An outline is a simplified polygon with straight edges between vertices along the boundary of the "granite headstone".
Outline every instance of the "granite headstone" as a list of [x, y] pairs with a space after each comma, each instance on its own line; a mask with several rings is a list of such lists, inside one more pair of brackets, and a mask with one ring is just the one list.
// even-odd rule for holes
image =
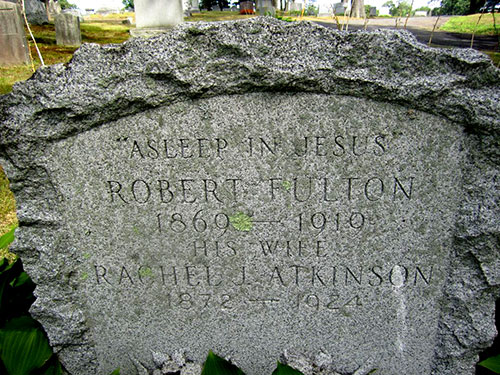
[[55, 21], [56, 43], [59, 45], [80, 46], [82, 42], [80, 26], [80, 21], [79, 17], [69, 13], [61, 13], [56, 15], [55, 16]]
[[[48, 17], [47, 10], [46, 6], [44, 2], [39, 0], [25, 0], [24, 3], [25, 11], [27, 19], [30, 24], [37, 25], [48, 24]], [[20, 2], [16, 0], [5, 0], [19, 5], [20, 5]]]
[[299, 368], [305, 374], [367, 374], [376, 369], [378, 374], [473, 374], [479, 351], [491, 344], [495, 335], [494, 304], [500, 279], [498, 248], [499, 73], [486, 56], [473, 51], [431, 49], [419, 44], [408, 32], [338, 32], [308, 23], [284, 23], [265, 17], [238, 22], [183, 24], [154, 39], [135, 39], [118, 46], [83, 45], [68, 64], [43, 68], [0, 100], [0, 161], [7, 171], [18, 205], [19, 228], [14, 246], [37, 285], [37, 299], [30, 312], [41, 322], [69, 374], [107, 374], [118, 367], [126, 374], [196, 373], [209, 350], [230, 358], [248, 375], [270, 374], [279, 358]]
[[184, 17], [182, 1], [180, 0], [135, 0], [136, 29], [131, 29], [130, 32], [132, 36], [141, 37], [147, 37], [168, 31], [169, 29], [182, 22]]
[[0, 65], [16, 65], [29, 63], [29, 54], [28, 45], [24, 31], [22, 15], [19, 6], [11, 2], [0, 1]]

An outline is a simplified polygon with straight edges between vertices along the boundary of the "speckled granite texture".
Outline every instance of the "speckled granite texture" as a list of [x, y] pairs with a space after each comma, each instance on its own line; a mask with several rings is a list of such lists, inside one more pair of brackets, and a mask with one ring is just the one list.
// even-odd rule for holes
[[473, 51], [429, 49], [404, 32], [337, 32], [307, 23], [283, 23], [267, 17], [237, 22], [183, 24], [164, 35], [149, 39], [135, 39], [118, 46], [83, 45], [68, 64], [39, 69], [30, 80], [16, 85], [11, 94], [0, 97], [0, 163], [5, 167], [17, 200], [20, 225], [13, 251], [19, 254], [37, 286], [32, 314], [42, 323], [68, 374], [107, 374], [119, 366], [124, 374], [195, 373], [210, 349], [236, 363], [249, 375], [270, 374], [280, 357], [307, 374], [366, 374], [376, 368], [378, 374], [473, 374], [478, 352], [490, 345], [495, 335], [494, 307], [499, 281], [498, 145], [500, 118], [500, 73], [485, 56]]

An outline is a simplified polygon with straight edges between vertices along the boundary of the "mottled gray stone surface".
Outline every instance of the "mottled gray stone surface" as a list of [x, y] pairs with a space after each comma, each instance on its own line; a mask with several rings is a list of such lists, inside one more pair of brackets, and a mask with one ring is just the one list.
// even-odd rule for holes
[[498, 294], [498, 200], [499, 74], [486, 57], [472, 51], [428, 49], [403, 32], [342, 33], [305, 23], [281, 23], [272, 19], [260, 18], [242, 22], [182, 25], [154, 39], [135, 39], [119, 46], [83, 45], [70, 63], [42, 69], [1, 99], [0, 157], [16, 195], [20, 223], [14, 248], [38, 285], [32, 313], [42, 323], [69, 374], [106, 374], [120, 366], [123, 373], [195, 372], [210, 349], [236, 363], [249, 375], [270, 374], [279, 357], [309, 374], [366, 374], [376, 368], [380, 374], [472, 374], [477, 355], [494, 338], [494, 301]]

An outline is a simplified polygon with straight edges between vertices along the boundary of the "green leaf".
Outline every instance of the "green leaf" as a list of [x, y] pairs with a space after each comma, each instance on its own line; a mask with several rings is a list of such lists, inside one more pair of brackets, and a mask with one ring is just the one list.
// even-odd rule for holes
[[56, 355], [52, 355], [50, 359], [43, 367], [36, 371], [31, 373], [30, 375], [62, 375], [62, 368], [60, 363]]
[[22, 262], [18, 258], [14, 263], [10, 263], [4, 259], [0, 261], [0, 327], [8, 320], [20, 315], [27, 314], [29, 308], [35, 299], [32, 293], [36, 286], [29, 277], [23, 270]]
[[226, 360], [220, 357], [215, 354], [210, 350], [204, 365], [201, 375], [245, 375], [238, 367]]
[[56, 363], [47, 368], [47, 370], [46, 371], [41, 374], [43, 375], [61, 375], [62, 373], [62, 368], [60, 363], [57, 359]]
[[0, 316], [2, 315], [1, 313], [2, 307], [7, 305], [5, 300], [4, 299], [4, 291], [9, 284], [10, 280], [8, 270], [12, 268], [15, 262], [13, 264], [9, 264], [8, 260], [6, 258], [2, 258], [1, 260], [0, 258]]
[[500, 355], [496, 355], [498, 356], [490, 357], [478, 363], [478, 365], [479, 365], [488, 369], [496, 373], [496, 374], [500, 374]]
[[10, 320], [0, 332], [0, 357], [9, 375], [24, 375], [28, 374], [32, 371], [41, 367], [51, 358], [52, 352], [47, 339], [42, 331], [31, 317], [24, 316]]
[[27, 273], [23, 271], [10, 283], [11, 286], [15, 288], [26, 286], [26, 285], [30, 287], [35, 286], [31, 279]]
[[7, 247], [14, 239], [14, 234], [16, 227], [13, 227], [10, 231], [0, 237], [0, 249]]
[[118, 368], [114, 370], [110, 375], [120, 375], [120, 368]]
[[272, 375], [303, 375], [301, 372], [285, 364], [283, 364], [278, 361], [277, 366], [277, 368], [273, 371]]

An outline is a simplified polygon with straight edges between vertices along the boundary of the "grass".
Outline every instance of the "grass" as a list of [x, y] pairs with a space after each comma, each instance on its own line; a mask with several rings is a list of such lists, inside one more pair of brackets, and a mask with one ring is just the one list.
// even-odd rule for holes
[[12, 67], [0, 67], [0, 94], [5, 94], [11, 91], [13, 83], [18, 81], [22, 81], [30, 78], [33, 73], [30, 66], [14, 66]]
[[[15, 207], [15, 200], [13, 195], [9, 188], [9, 182], [6, 176], [2, 167], [0, 165], [0, 236], [10, 231], [14, 226], [15, 228], [18, 224]], [[15, 256], [8, 252], [8, 248], [0, 248], [0, 258], [7, 257], [10, 261], [14, 260]]]
[[185, 17], [184, 21], [190, 22], [203, 21], [207, 22], [220, 21], [227, 21], [231, 20], [252, 18], [257, 15], [240, 15], [239, 12], [229, 11], [222, 12], [220, 11], [212, 11], [208, 12], [204, 11], [199, 13], [193, 13], [191, 17]]
[[500, 52], [484, 51], [482, 52], [486, 53], [489, 56], [495, 66], [500, 68]]
[[133, 12], [124, 12], [120, 13], [112, 13], [104, 15], [98, 14], [93, 14], [85, 17], [86, 22], [87, 21], [109, 21], [124, 20], [128, 18], [131, 18], [135, 20], [135, 13]]
[[[449, 32], [464, 33], [472, 34], [474, 31], [476, 35], [497, 35], [500, 30], [500, 18], [498, 15], [489, 13], [481, 15], [477, 14], [465, 16], [453, 17], [448, 20], [445, 24], [440, 27], [440, 30]], [[479, 24], [477, 24], [480, 15], [481, 17]], [[496, 22], [496, 28], [494, 27]]]

